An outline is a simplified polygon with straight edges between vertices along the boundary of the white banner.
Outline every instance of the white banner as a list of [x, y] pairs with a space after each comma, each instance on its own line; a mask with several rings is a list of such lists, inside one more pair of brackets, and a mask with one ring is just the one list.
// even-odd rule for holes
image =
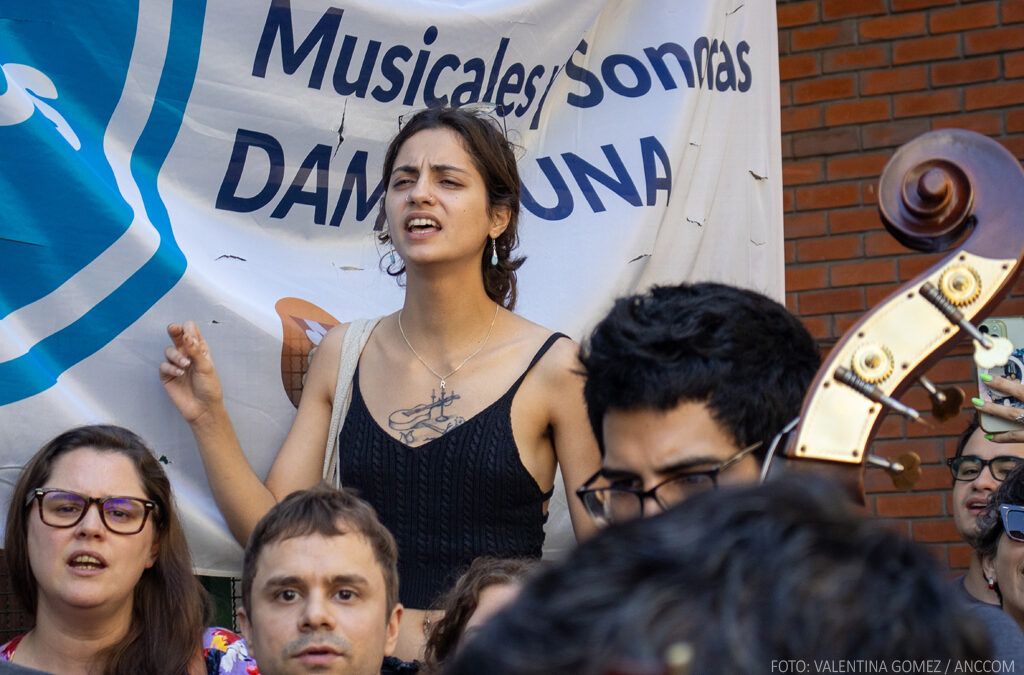
[[157, 374], [168, 322], [195, 319], [213, 348], [234, 425], [256, 471], [265, 475], [292, 420], [302, 357], [331, 324], [397, 310], [403, 289], [382, 271], [374, 230], [384, 149], [401, 116], [429, 105], [489, 102], [521, 152], [523, 195], [519, 313], [580, 340], [616, 297], [656, 283], [711, 279], [749, 287], [783, 298], [781, 172], [775, 3], [767, 0], [667, 0], [430, 2], [426, 0], [110, 1], [105, 4], [0, 0], [0, 457], [3, 505], [20, 466], [50, 437], [73, 425], [100, 422], [122, 424], [141, 434], [167, 464], [185, 520], [198, 570], [236, 573], [241, 557], [213, 502], [192, 437], [162, 391]]

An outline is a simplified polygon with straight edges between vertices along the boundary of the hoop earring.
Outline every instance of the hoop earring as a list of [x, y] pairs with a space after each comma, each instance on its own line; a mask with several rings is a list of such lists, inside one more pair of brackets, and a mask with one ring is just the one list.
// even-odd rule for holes
[[490, 262], [492, 266], [496, 266], [499, 260], [498, 255], [496, 249], [496, 238], [492, 237], [492, 254]]

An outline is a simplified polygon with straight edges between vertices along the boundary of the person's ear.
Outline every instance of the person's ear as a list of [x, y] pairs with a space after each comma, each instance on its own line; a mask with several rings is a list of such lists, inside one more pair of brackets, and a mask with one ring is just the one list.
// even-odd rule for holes
[[244, 607], [239, 607], [237, 611], [237, 617], [240, 631], [247, 644], [252, 644], [252, 627]]
[[397, 643], [398, 639], [400, 624], [404, 609], [401, 604], [396, 603], [388, 619], [386, 626], [386, 630], [384, 652], [384, 656], [391, 656]]
[[506, 206], [498, 206], [491, 210], [491, 227], [489, 231], [489, 237], [496, 240], [507, 228], [509, 224], [511, 216], [511, 209]]
[[998, 581], [996, 573], [994, 556], [981, 556], [981, 565], [983, 574], [990, 588], [994, 589], [994, 588]]

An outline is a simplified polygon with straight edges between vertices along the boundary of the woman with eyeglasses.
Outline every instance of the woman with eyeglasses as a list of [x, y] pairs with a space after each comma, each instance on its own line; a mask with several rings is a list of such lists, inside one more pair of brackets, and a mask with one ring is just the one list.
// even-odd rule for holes
[[33, 629], [0, 647], [0, 659], [47, 672], [70, 675], [103, 673], [109, 675], [258, 674], [238, 635], [220, 628], [206, 629], [207, 603], [204, 591], [192, 574], [189, 551], [175, 509], [169, 481], [161, 466], [137, 434], [116, 426], [88, 426], [69, 430], [50, 441], [29, 460], [15, 487], [7, 518], [4, 548], [13, 589], [35, 620]]
[[978, 521], [978, 533], [973, 545], [980, 560], [983, 573], [989, 588], [993, 590], [1002, 609], [1016, 624], [1018, 630], [1012, 631], [994, 622], [985, 621], [993, 644], [993, 658], [1006, 659], [1012, 655], [1020, 668], [1024, 668], [1024, 606], [1024, 466], [1018, 466], [1006, 476], [992, 495], [987, 508]]
[[[513, 148], [492, 116], [463, 109], [432, 108], [405, 120], [384, 156], [383, 179], [386, 189], [377, 219], [381, 242], [392, 247], [382, 258], [390, 275], [406, 277], [403, 308], [370, 325], [364, 345], [342, 343], [357, 332], [356, 323], [330, 330], [313, 356], [295, 421], [264, 483], [252, 470], [232, 431], [208, 348], [193, 322], [168, 327], [173, 342], [159, 371], [168, 394], [193, 430], [217, 502], [236, 538], [243, 543], [258, 519], [286, 494], [318, 483], [325, 470], [325, 448], [338, 439], [337, 469], [328, 476], [358, 490], [371, 503], [399, 542], [400, 599], [406, 609], [396, 654], [408, 658], [420, 656], [428, 608], [477, 556], [539, 557], [548, 502], [558, 464], [569, 495], [599, 466], [599, 454], [585, 411], [575, 343], [512, 312], [517, 298], [516, 271], [524, 260], [516, 256], [520, 185]], [[335, 388], [351, 386], [349, 405], [338, 435], [329, 433]], [[569, 509], [577, 536], [594, 528], [580, 504], [573, 500]], [[339, 365], [354, 363], [353, 377], [339, 377]]]

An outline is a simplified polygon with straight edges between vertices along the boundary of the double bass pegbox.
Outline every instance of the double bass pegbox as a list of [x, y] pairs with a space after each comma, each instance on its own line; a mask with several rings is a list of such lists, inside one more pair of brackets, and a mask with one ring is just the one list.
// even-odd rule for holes
[[[879, 180], [879, 207], [884, 225], [903, 244], [922, 251], [946, 250], [960, 243], [947, 257], [900, 288], [861, 320], [838, 342], [809, 389], [798, 424], [784, 450], [784, 456], [860, 465], [869, 454], [865, 451], [885, 409], [899, 410], [897, 396], [922, 375], [963, 332], [982, 337], [970, 322], [985, 316], [998, 301], [1019, 270], [1024, 244], [1024, 228], [1015, 222], [1024, 215], [1024, 175], [1017, 160], [999, 144], [979, 134], [960, 130], [945, 130], [927, 133], [897, 150]], [[952, 398], [945, 389], [937, 398], [944, 403]]]

